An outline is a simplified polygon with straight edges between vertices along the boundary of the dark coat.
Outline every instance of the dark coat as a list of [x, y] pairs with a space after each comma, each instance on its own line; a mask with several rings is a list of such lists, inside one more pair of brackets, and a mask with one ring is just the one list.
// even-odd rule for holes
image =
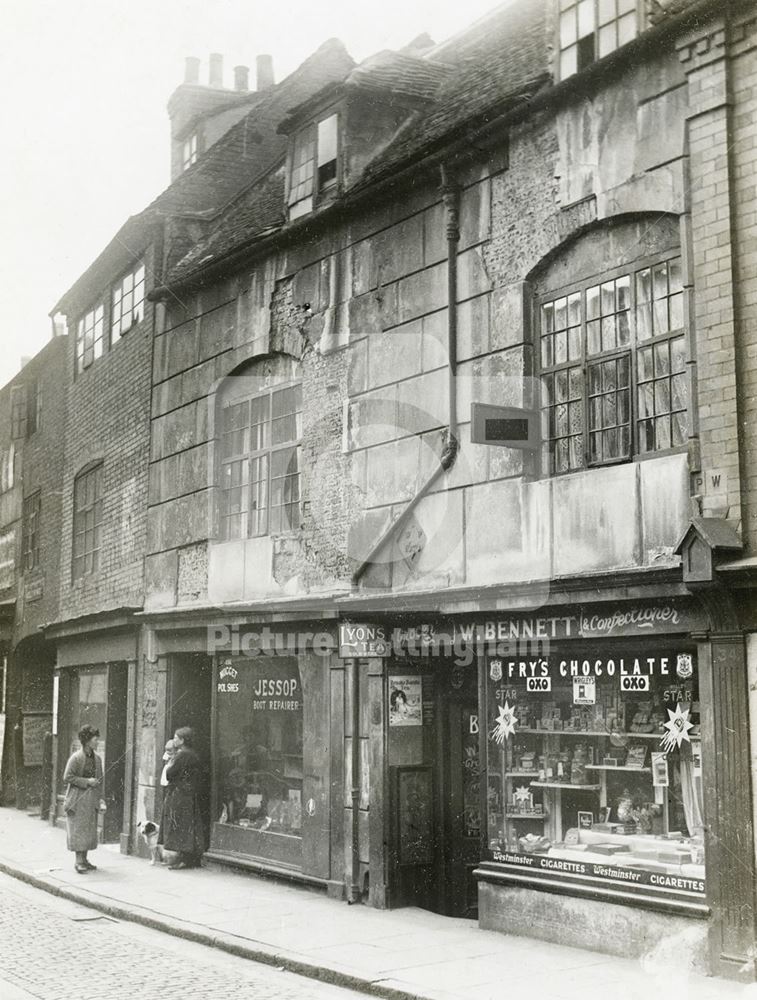
[[168, 850], [199, 857], [206, 849], [204, 825], [199, 803], [199, 787], [201, 772], [199, 757], [192, 749], [183, 746], [165, 771], [168, 784], [165, 791], [159, 837], [159, 842]]
[[[76, 852], [84, 852], [95, 849], [98, 843], [97, 816], [100, 801], [103, 795], [103, 765], [100, 757], [96, 754], [89, 758], [81, 748], [68, 759], [62, 781], [67, 787], [63, 805], [66, 821], [68, 850]], [[97, 778], [99, 784], [90, 788], [85, 774]]]

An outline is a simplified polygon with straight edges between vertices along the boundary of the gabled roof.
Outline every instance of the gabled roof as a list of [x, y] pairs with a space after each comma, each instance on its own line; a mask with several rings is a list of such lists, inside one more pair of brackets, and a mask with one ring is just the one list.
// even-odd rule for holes
[[[411, 52], [393, 53], [382, 51], [345, 74], [344, 79], [330, 84], [293, 109], [281, 122], [280, 131], [289, 132], [325, 103], [353, 90], [367, 89], [397, 94], [420, 101], [392, 137], [377, 137], [377, 151], [356, 184], [345, 193], [347, 198], [361, 197], [377, 184], [387, 182], [423, 159], [524, 104], [550, 86], [554, 41], [550, 16], [551, 0], [509, 0], [461, 33], [421, 55]], [[212, 232], [165, 276], [168, 285], [198, 277], [205, 260], [210, 266], [226, 255], [247, 248], [277, 227], [285, 226], [283, 191], [278, 213], [273, 204], [274, 181], [272, 175], [258, 188], [251, 188], [231, 211], [220, 217]], [[713, 0], [651, 0], [657, 21], [708, 5]]]
[[[366, 89], [397, 93], [423, 101], [419, 110], [410, 111], [407, 123], [369, 166], [356, 190], [370, 184], [446, 140], [453, 132], [482, 120], [491, 111], [532, 93], [546, 80], [547, 51], [546, 0], [520, 0], [514, 5], [499, 9], [452, 42], [432, 50], [425, 57], [404, 53], [379, 52], [346, 74], [344, 80], [313, 95], [282, 122], [281, 131], [288, 131], [328, 95]], [[272, 175], [233, 204], [213, 228], [167, 275], [166, 284], [182, 282], [204, 265], [255, 241], [256, 234], [284, 224], [284, 180], [279, 180], [281, 196], [277, 211], [272, 200], [276, 182]], [[244, 227], [243, 219], [259, 224], [259, 230]], [[282, 163], [286, 144], [280, 149]]]
[[286, 139], [277, 133], [277, 127], [290, 109], [300, 104], [324, 87], [342, 80], [356, 64], [338, 39], [330, 39], [324, 43], [289, 76], [276, 85], [257, 95], [245, 117], [235, 124], [191, 167], [179, 176], [143, 212], [129, 218], [108, 245], [56, 304], [52, 312], [83, 309], [112, 279], [127, 262], [141, 254], [154, 235], [153, 225], [163, 216], [187, 216], [210, 220], [277, 163], [285, 153]]
[[289, 110], [302, 103], [324, 87], [343, 80], [355, 64], [340, 40], [330, 39], [324, 43], [289, 76], [273, 87], [261, 93], [244, 118], [233, 126], [191, 167], [178, 177], [150, 206], [170, 215], [184, 214], [208, 218], [223, 208], [283, 156], [286, 149], [286, 141], [276, 129]]
[[713, 517], [694, 517], [673, 551], [677, 554], [681, 554], [685, 543], [693, 534], [701, 538], [713, 551], [720, 550], [741, 552], [744, 546], [740, 536], [731, 523], [721, 518]]

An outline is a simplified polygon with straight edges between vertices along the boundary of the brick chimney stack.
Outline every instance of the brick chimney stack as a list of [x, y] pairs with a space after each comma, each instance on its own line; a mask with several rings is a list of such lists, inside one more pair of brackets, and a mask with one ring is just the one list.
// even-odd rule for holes
[[266, 54], [261, 54], [256, 57], [256, 87], [257, 91], [264, 91], [270, 88], [274, 85], [274, 76], [272, 55]]
[[216, 53], [212, 53], [209, 57], [209, 86], [216, 89], [221, 89], [223, 86], [223, 55]]
[[[168, 107], [171, 129], [171, 181], [175, 180], [184, 170], [191, 158], [191, 150], [195, 148], [197, 156], [202, 156], [223, 134], [247, 113], [251, 99], [249, 88], [249, 68], [241, 65], [234, 68], [234, 90], [223, 86], [223, 55], [212, 52], [209, 56], [207, 82], [200, 82], [200, 59], [191, 55], [185, 59], [183, 80], [170, 97]], [[270, 57], [262, 57], [264, 61], [262, 78], [268, 87], [274, 82]]]
[[235, 92], [249, 92], [249, 67], [242, 65], [234, 67]]

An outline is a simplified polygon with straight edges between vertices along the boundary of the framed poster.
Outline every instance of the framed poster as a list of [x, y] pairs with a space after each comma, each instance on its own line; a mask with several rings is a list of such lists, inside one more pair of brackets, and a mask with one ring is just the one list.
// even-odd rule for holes
[[406, 726], [421, 726], [423, 721], [422, 698], [422, 677], [418, 675], [389, 676], [389, 725], [393, 727]]
[[47, 732], [52, 732], [52, 717], [50, 713], [41, 714], [24, 714], [22, 721], [22, 738], [23, 762], [26, 767], [42, 765], [44, 756], [44, 737]]

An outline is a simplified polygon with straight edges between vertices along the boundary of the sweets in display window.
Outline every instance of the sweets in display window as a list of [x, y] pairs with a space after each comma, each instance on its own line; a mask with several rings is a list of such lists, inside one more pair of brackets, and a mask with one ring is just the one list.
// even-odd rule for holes
[[[704, 863], [699, 706], [695, 674], [682, 681], [675, 674], [676, 653], [644, 658], [632, 684], [600, 670], [593, 682], [594, 704], [575, 704], [572, 679], [550, 669], [551, 688], [545, 695], [526, 691], [526, 684], [509, 683], [508, 692], [516, 723], [501, 745], [489, 732], [488, 835], [492, 860], [546, 857], [551, 873], [560, 873], [559, 859], [569, 872], [571, 859], [580, 858], [584, 870], [599, 878], [649, 885], [668, 891], [704, 892]], [[503, 702], [495, 684], [488, 685], [488, 719], [495, 720]], [[601, 659], [586, 657], [590, 663], [603, 664]]]

